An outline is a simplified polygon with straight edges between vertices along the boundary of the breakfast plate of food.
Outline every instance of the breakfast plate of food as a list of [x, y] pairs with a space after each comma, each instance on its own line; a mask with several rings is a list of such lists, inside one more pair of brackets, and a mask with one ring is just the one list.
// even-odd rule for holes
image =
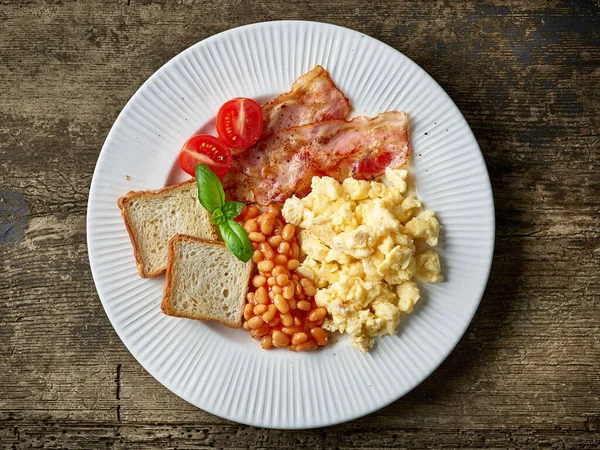
[[398, 51], [370, 37], [342, 27], [313, 22], [285, 21], [254, 24], [224, 32], [193, 45], [167, 63], [143, 84], [116, 119], [100, 154], [90, 189], [87, 225], [90, 265], [101, 302], [118, 335], [140, 364], [168, 389], [198, 407], [225, 418], [250, 425], [284, 429], [326, 426], [366, 415], [398, 399], [421, 382], [446, 358], [465, 332], [483, 295], [490, 269], [494, 242], [494, 206], [487, 168], [473, 134], [454, 103], [431, 77]]

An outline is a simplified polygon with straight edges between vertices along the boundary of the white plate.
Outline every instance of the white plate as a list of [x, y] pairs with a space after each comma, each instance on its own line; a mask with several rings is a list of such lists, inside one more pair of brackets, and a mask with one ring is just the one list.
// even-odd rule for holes
[[[348, 29], [322, 23], [287, 21], [256, 24], [230, 30], [197, 43], [168, 62], [143, 84], [122, 111], [108, 135], [97, 164], [90, 191], [87, 228], [90, 263], [97, 290], [108, 317], [127, 348], [148, 372], [174, 393], [207, 412], [242, 423], [271, 428], [304, 428], [330, 425], [366, 415], [400, 398], [426, 378], [448, 355], [466, 330], [480, 302], [490, 269], [494, 242], [494, 209], [490, 183], [483, 157], [468, 125], [451, 99], [427, 73], [398, 51], [370, 37]], [[354, 106], [354, 113], [373, 115], [395, 109], [408, 112], [413, 153], [412, 164], [419, 195], [427, 207], [437, 212], [443, 228], [439, 251], [447, 281], [436, 285], [421, 284], [422, 299], [412, 314], [404, 318], [398, 336], [381, 338], [374, 349], [365, 356], [343, 339], [317, 352], [296, 354], [288, 351], [265, 351], [242, 329], [232, 330], [220, 325], [164, 316], [160, 310], [164, 277], [144, 280], [138, 276], [129, 239], [116, 200], [128, 191], [160, 188], [181, 178], [175, 159], [184, 141], [201, 129], [210, 129], [219, 106], [236, 95], [266, 100], [288, 90], [294, 80], [317, 64], [323, 65]]]

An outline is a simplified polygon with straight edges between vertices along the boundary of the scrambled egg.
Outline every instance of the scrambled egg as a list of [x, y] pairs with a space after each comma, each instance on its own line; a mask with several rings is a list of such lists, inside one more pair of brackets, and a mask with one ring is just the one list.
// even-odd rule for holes
[[353, 345], [365, 352], [374, 344], [374, 337], [397, 333], [401, 313], [410, 313], [421, 295], [414, 279], [430, 282], [442, 281], [439, 257], [433, 250], [418, 252], [415, 240], [422, 240], [431, 246], [437, 246], [440, 227], [433, 211], [421, 209], [421, 202], [413, 195], [408, 193], [407, 171], [386, 169], [386, 176], [388, 183], [347, 179], [342, 184], [330, 177], [313, 177], [312, 192], [304, 199], [293, 197], [284, 202], [283, 213], [285, 220], [300, 228], [299, 235], [302, 253], [305, 257], [302, 266], [303, 273], [311, 275], [317, 284], [316, 304], [327, 308], [328, 318], [324, 325], [326, 329], [350, 334], [353, 338]]

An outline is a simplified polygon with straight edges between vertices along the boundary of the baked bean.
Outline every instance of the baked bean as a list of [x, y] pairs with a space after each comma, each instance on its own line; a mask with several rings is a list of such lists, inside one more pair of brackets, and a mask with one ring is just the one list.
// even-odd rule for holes
[[[266, 310], [267, 312], [267, 305], [263, 304], [256, 304], [258, 305], [254, 306], [253, 311], [254, 315], [258, 315], [263, 314]], [[246, 306], [248, 306], [247, 304]]]
[[249, 292], [251, 293], [248, 293], [246, 297], [247, 301], [251, 303], [253, 302], [255, 297], [255, 293]]
[[302, 286], [304, 288], [309, 285], [314, 285], [314, 284], [310, 278], [304, 277], [300, 279], [299, 282]]
[[304, 343], [297, 345], [295, 350], [299, 352], [312, 350], [311, 342], [304, 342]]
[[313, 283], [313, 285], [306, 286], [304, 289], [304, 294], [311, 297], [316, 295], [316, 288]]
[[268, 302], [268, 296], [266, 288], [262, 286], [255, 291], [254, 298], [258, 304], [267, 304]]
[[289, 278], [289, 273], [285, 267], [279, 265], [275, 267], [272, 272], [273, 276], [277, 277], [277, 276], [281, 274], [286, 274]]
[[275, 294], [282, 294], [283, 290], [283, 288], [282, 287], [278, 285], [273, 285], [271, 289]]
[[322, 307], [320, 307], [311, 311], [308, 316], [308, 320], [312, 322], [315, 322], [325, 317], [326, 313], [326, 308]]
[[272, 304], [270, 304], [262, 315], [261, 317], [265, 322], [269, 322], [269, 327], [270, 326], [274, 326], [270, 324], [270, 323], [275, 317], [277, 310], [276, 306]]
[[297, 345], [301, 344], [307, 341], [308, 337], [308, 335], [306, 333], [302, 332], [298, 332], [294, 334], [292, 338], [292, 344]]
[[267, 259], [267, 260], [260, 261], [257, 265], [258, 270], [261, 272], [270, 272], [274, 269], [274, 265], [273, 261]]
[[285, 255], [289, 253], [291, 248], [289, 243], [287, 242], [281, 242], [281, 244], [277, 247], [278, 253]]
[[283, 314], [281, 317], [281, 322], [284, 326], [288, 327], [293, 325], [294, 321], [294, 319], [292, 315], [288, 313], [287, 314]]
[[284, 240], [289, 241], [294, 237], [295, 231], [295, 226], [289, 223], [284, 226], [284, 227], [281, 234]]
[[264, 323], [261, 327], [255, 330], [253, 330], [255, 334], [255, 336], [260, 337], [262, 337], [268, 334], [270, 330], [270, 328], [267, 323]]
[[290, 283], [284, 287], [283, 290], [282, 295], [288, 300], [292, 299], [294, 296], [294, 285], [291, 283]]
[[290, 254], [291, 258], [296, 259], [299, 257], [300, 251], [299, 245], [295, 242], [294, 242], [291, 247], [291, 252]]
[[319, 327], [315, 327], [310, 330], [311, 335], [312, 337], [319, 346], [323, 346], [327, 344], [328, 340], [328, 338], [327, 334], [323, 328]]
[[271, 301], [273, 300], [275, 295], [276, 295], [271, 289], [268, 293], [268, 297]]
[[288, 261], [286, 256], [282, 254], [278, 254], [274, 257], [273, 261], [275, 264], [283, 266], [287, 266]]
[[[302, 301], [298, 301], [297, 304], [298, 309], [302, 310], [303, 311], [308, 311], [311, 309], [311, 305], [309, 301], [305, 300], [300, 300]], [[257, 314], [256, 311], [255, 314]]]
[[[268, 325], [272, 328], [276, 326], [280, 323], [280, 319], [281, 320], [279, 316], [275, 316], [272, 320], [268, 322]], [[275, 305], [271, 305], [269, 306], [273, 306]], [[275, 309], [276, 311], [276, 308]]]
[[277, 235], [281, 235], [283, 229], [285, 225], [285, 224], [282, 220], [278, 219], [277, 218], [275, 223], [274, 230], [274, 234]]
[[280, 348], [286, 347], [289, 343], [289, 338], [286, 334], [279, 330], [277, 330], [272, 333], [272, 342], [275, 347]]
[[261, 233], [255, 231], [253, 232], [249, 232], [248, 236], [251, 241], [260, 243], [264, 243], [266, 239], [265, 240], [265, 236]]
[[283, 239], [281, 236], [282, 235], [276, 235], [268, 238], [267, 241], [272, 247], [276, 247], [280, 245]]
[[259, 245], [259, 249], [263, 254], [266, 259], [271, 259], [274, 257], [275, 253], [270, 245], [266, 242], [264, 242], [264, 238]]
[[283, 314], [284, 314], [288, 313], [289, 309], [289, 305], [285, 298], [280, 294], [276, 294], [273, 300], [273, 302], [279, 311]]
[[304, 278], [300, 280], [300, 284], [302, 285], [303, 289], [305, 295], [310, 296], [314, 296], [316, 293], [316, 289], [314, 284], [311, 279], [306, 278]]
[[302, 331], [301, 328], [297, 326], [292, 326], [294, 327], [282, 327], [281, 331], [286, 334], [291, 336]]
[[294, 325], [298, 327], [302, 326], [301, 325], [301, 322], [299, 317], [294, 317]]
[[276, 276], [276, 280], [278, 285], [283, 287], [289, 285], [290, 282], [289, 277], [288, 275], [284, 273], [280, 273], [280, 274]]
[[291, 259], [287, 261], [287, 266], [288, 270], [293, 271], [297, 269], [300, 265], [300, 262], [296, 259]]
[[250, 331], [250, 329], [249, 325], [247, 321], [246, 320], [243, 324], [243, 329], [246, 331]]
[[244, 318], [245, 320], [249, 320], [253, 315], [253, 304], [249, 303], [247, 303], [244, 307], [244, 314], [243, 312]]
[[259, 230], [259, 226], [257, 220], [255, 219], [250, 219], [244, 223], [243, 227], [247, 233], [257, 232]]
[[260, 261], [264, 260], [264, 256], [260, 250], [256, 249], [253, 252], [253, 256], [252, 258], [255, 263], [259, 263]]
[[257, 217], [260, 213], [259, 208], [253, 205], [249, 207], [248, 208], [246, 215], [246, 219], [252, 219]]
[[262, 318], [258, 316], [254, 316], [248, 320], [248, 323], [251, 329], [257, 329], [261, 327], [264, 323], [263, 319]]
[[290, 309], [295, 310], [297, 309], [297, 302], [295, 298], [291, 298], [293, 299], [288, 300], [289, 306], [290, 304]]
[[252, 280], [252, 283], [255, 288], [257, 288], [264, 285], [266, 282], [266, 277], [262, 275], [255, 275]]
[[272, 286], [276, 285], [276, 278], [273, 276], [269, 276], [267, 280], [267, 284], [272, 287]]
[[300, 294], [303, 293], [302, 287], [300, 283], [295, 281], [294, 280], [294, 285], [296, 294]]
[[261, 347], [264, 349], [270, 349], [272, 346], [273, 345], [271, 336], [270, 335], [266, 335], [261, 338]]
[[260, 340], [260, 338], [257, 334], [257, 330], [251, 329], [250, 330], [250, 335], [255, 339]]
[[275, 222], [275, 217], [271, 214], [266, 214], [261, 222], [260, 226], [261, 232], [265, 235], [270, 235], [273, 231], [274, 226]]
[[280, 214], [280, 209], [278, 205], [272, 204], [268, 206], [268, 212], [274, 216], [274, 217], [278, 217]]

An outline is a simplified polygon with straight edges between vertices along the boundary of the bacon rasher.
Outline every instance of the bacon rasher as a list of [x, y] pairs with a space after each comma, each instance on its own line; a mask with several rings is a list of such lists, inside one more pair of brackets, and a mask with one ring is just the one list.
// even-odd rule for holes
[[282, 202], [294, 194], [301, 197], [309, 193], [312, 176], [330, 176], [340, 181], [346, 178], [369, 179], [382, 175], [386, 167], [397, 168], [406, 164], [410, 153], [408, 134], [407, 117], [404, 112], [392, 111], [379, 114], [376, 118], [358, 117], [350, 121], [338, 120], [329, 120], [281, 130], [260, 142], [235, 158], [231, 168], [222, 181], [229, 199], [264, 205], [275, 202]]
[[263, 117], [263, 138], [267, 137], [279, 130], [326, 120], [346, 119], [352, 110], [348, 100], [332, 81], [328, 72], [322, 66], [317, 66], [303, 75], [294, 82], [290, 91], [279, 96], [262, 107]]

